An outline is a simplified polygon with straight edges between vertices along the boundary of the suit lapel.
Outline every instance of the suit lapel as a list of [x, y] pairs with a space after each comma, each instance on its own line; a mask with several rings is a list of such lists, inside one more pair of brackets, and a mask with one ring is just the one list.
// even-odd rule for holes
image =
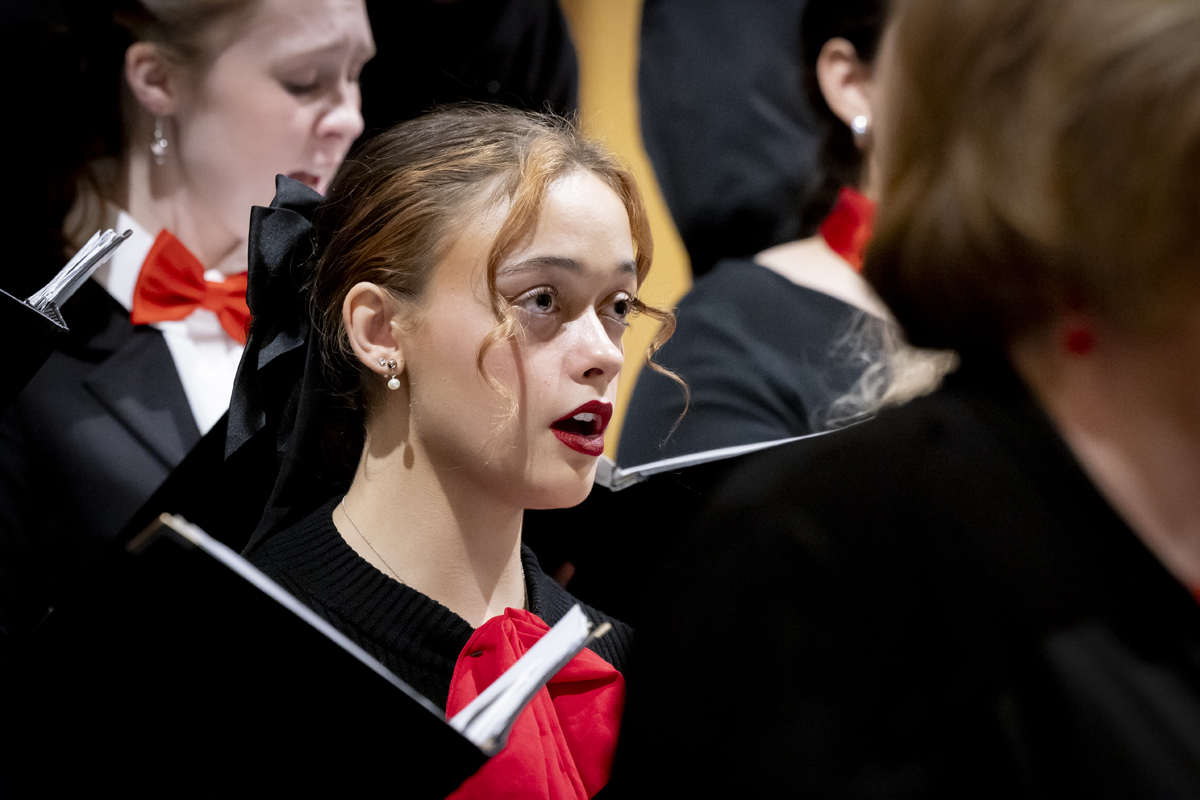
[[168, 468], [175, 468], [201, 438], [166, 342], [158, 331], [151, 328], [138, 327], [117, 349], [84, 380], [85, 385], [108, 411]]

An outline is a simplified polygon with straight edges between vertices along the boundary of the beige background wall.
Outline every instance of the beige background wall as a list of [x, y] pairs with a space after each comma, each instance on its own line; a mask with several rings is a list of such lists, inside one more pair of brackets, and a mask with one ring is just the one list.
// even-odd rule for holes
[[[672, 307], [690, 286], [690, 268], [686, 252], [667, 210], [642, 142], [637, 103], [637, 69], [642, 0], [560, 0], [574, 40], [580, 66], [580, 115], [585, 132], [605, 142], [631, 167], [646, 198], [655, 244], [653, 268], [641, 292], [641, 298], [651, 305]], [[658, 326], [653, 320], [643, 318], [635, 321], [625, 340], [626, 364], [620, 383], [617, 407], [606, 437], [606, 454], [614, 456], [627, 402], [643, 362], [645, 351]]]

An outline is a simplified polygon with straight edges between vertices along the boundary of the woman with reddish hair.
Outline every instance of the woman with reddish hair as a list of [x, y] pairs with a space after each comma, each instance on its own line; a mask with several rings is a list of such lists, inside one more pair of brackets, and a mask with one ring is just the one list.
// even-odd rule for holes
[[[231, 429], [252, 430], [260, 417], [282, 425], [288, 448], [269, 509], [247, 549], [247, 558], [452, 717], [568, 612], [576, 600], [543, 572], [521, 536], [524, 510], [573, 506], [589, 495], [624, 360], [622, 339], [630, 316], [640, 311], [669, 321], [669, 315], [644, 306], [636, 296], [652, 261], [650, 230], [638, 188], [611, 155], [562, 120], [493, 107], [462, 106], [434, 112], [373, 137], [345, 164], [324, 200], [285, 180], [273, 209], [255, 212], [251, 304], [257, 315], [231, 415]], [[556, 675], [519, 718], [507, 746], [459, 790], [464, 797], [591, 797], [606, 783], [623, 701], [629, 627], [585, 606], [591, 620], [614, 626]], [[276, 245], [272, 225], [291, 219], [286, 247]], [[299, 383], [286, 364], [304, 367]]]

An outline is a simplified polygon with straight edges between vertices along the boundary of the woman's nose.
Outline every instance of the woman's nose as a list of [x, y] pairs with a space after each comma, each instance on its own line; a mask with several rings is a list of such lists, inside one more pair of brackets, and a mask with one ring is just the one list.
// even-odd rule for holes
[[575, 366], [576, 379], [585, 382], [597, 382], [604, 387], [618, 376], [624, 364], [624, 354], [620, 344], [620, 339], [614, 340], [611, 333], [596, 311], [592, 310], [578, 320], [581, 330], [576, 356], [578, 360]]
[[364, 121], [361, 112], [361, 100], [358, 82], [343, 81], [333, 100], [333, 105], [322, 115], [317, 127], [317, 132], [320, 137], [333, 136], [350, 142], [357, 138], [364, 130]]

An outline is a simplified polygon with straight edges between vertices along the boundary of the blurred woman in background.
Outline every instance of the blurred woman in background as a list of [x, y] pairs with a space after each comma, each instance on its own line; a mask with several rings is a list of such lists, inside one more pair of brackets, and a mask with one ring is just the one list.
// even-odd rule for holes
[[270, 202], [276, 173], [287, 174], [323, 192], [362, 128], [356, 77], [375, 49], [362, 0], [122, 0], [109, 17], [95, 7], [73, 9], [67, 16], [85, 29], [75, 36], [106, 45], [87, 62], [84, 77], [107, 94], [111, 103], [75, 120], [80, 141], [65, 154], [81, 160], [54, 164], [75, 198], [58, 235], [68, 252], [102, 227], [133, 231], [132, 236], [62, 312], [72, 332], [0, 422], [0, 639], [37, 621], [61, 583], [115, 534], [226, 411], [250, 316], [245, 303], [248, 223], [251, 206]]
[[949, 365], [945, 358], [922, 357], [899, 345], [886, 309], [860, 275], [878, 188], [872, 142], [878, 91], [872, 71], [888, 5], [881, 0], [809, 0], [799, 28], [806, 92], [825, 132], [800, 227], [817, 235], [773, 247], [749, 258], [723, 260], [679, 302], [677, 332], [662, 350], [660, 361], [687, 381], [691, 399], [664, 375], [647, 372], [639, 377], [622, 432], [618, 461], [627, 466], [734, 445], [772, 441], [827, 429], [866, 416], [885, 401], [899, 401], [932, 387]]
[[[904, 0], [881, 52], [876, 140], [880, 207], [864, 273], [916, 345], [957, 349], [963, 366], [939, 391], [835, 436], [778, 449], [752, 462], [728, 484], [667, 586], [657, 625], [645, 625], [623, 745], [631, 778], [652, 762], [659, 774], [701, 776], [706, 789], [726, 784], [825, 797], [1036, 796], [1191, 797], [1200, 793], [1200, 501], [1200, 140], [1200, 8], [1189, 0]], [[695, 680], [669, 668], [681, 647], [717, 629], [727, 635]], [[662, 735], [661, 721], [715, 735], [693, 749]]]

